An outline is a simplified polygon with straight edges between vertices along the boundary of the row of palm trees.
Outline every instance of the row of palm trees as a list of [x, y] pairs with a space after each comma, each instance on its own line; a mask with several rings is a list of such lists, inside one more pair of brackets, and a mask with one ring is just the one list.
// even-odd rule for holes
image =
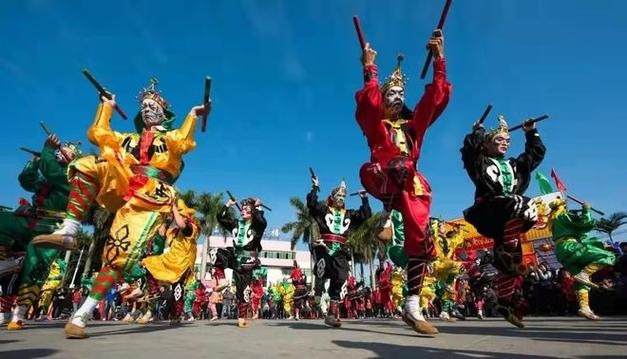
[[[69, 264], [66, 277], [73, 274], [76, 268], [80, 266], [79, 257], [85, 258], [82, 273], [86, 277], [92, 268], [100, 268], [100, 256], [114, 216], [102, 208], [95, 208], [89, 213], [86, 223], [94, 227], [93, 233], [82, 233], [79, 237], [79, 246], [84, 253], [77, 252], [74, 254], [66, 253], [66, 260]], [[347, 245], [351, 253], [352, 273], [356, 275], [355, 264], [359, 265], [361, 280], [365, 282], [365, 276], [364, 265], [368, 265], [371, 285], [375, 284], [374, 268], [375, 259], [385, 252], [384, 246], [376, 237], [376, 229], [382, 213], [376, 213], [348, 236]], [[197, 217], [201, 226], [201, 234], [205, 239], [205, 244], [201, 259], [201, 278], [204, 277], [208, 253], [207, 248], [208, 238], [218, 230], [226, 238], [227, 233], [219, 228], [216, 217], [223, 205], [225, 198], [223, 193], [198, 193], [192, 190], [188, 190], [180, 195], [188, 206], [195, 208]], [[300, 197], [292, 197], [289, 201], [295, 211], [296, 217], [295, 221], [287, 223], [281, 227], [281, 232], [289, 234], [292, 250], [299, 242], [309, 245], [320, 237], [320, 232], [316, 222], [309, 212], [306, 205]], [[606, 218], [602, 218], [597, 221], [596, 230], [607, 234], [611, 242], [614, 243], [612, 236], [618, 228], [627, 223], [627, 212], [617, 212]]]

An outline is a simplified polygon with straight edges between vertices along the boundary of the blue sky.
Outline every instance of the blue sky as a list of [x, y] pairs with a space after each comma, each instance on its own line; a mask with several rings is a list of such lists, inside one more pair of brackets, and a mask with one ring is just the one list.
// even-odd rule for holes
[[[359, 14], [366, 37], [379, 54], [378, 61], [382, 77], [390, 73], [398, 51], [405, 53], [404, 69], [409, 79], [406, 97], [412, 106], [421, 96], [425, 82], [418, 78], [425, 54], [424, 45], [437, 21], [443, 1], [131, 1], [67, 1], [27, 0], [0, 4], [0, 105], [4, 112], [3, 169], [0, 175], [0, 204], [12, 206], [26, 193], [20, 189], [16, 178], [28, 156], [17, 149], [20, 145], [38, 149], [45, 139], [38, 123], [43, 120], [64, 139], [84, 140], [98, 101], [94, 90], [79, 71], [86, 67], [106, 86], [118, 95], [118, 102], [129, 114], [137, 111], [136, 95], [152, 76], [158, 77], [165, 97], [172, 103], [180, 121], [202, 98], [203, 77], [212, 75], [214, 108], [206, 133], [197, 135], [198, 149], [186, 157], [186, 168], [177, 185], [183, 189], [212, 192], [232, 191], [236, 196], [258, 196], [275, 210], [267, 215], [271, 227], [277, 227], [294, 218], [288, 199], [292, 196], [304, 196], [310, 187], [308, 166], [315, 168], [325, 194], [344, 177], [352, 191], [360, 188], [358, 170], [370, 153], [354, 118], [354, 93], [362, 84], [360, 53], [351, 18]], [[627, 209], [627, 162], [625, 98], [627, 48], [622, 44], [627, 36], [626, 1], [542, 0], [512, 1], [491, 0], [457, 1], [453, 4], [445, 30], [449, 78], [455, 88], [448, 108], [427, 134], [419, 167], [432, 184], [434, 194], [433, 215], [459, 218], [461, 211], [472, 203], [474, 190], [462, 167], [459, 150], [463, 137], [489, 102], [495, 106], [487, 125], [496, 126], [496, 114], [503, 113], [513, 125], [526, 117], [549, 113], [552, 117], [538, 126], [549, 152], [540, 168], [547, 175], [554, 166], [572, 193], [608, 213]], [[115, 116], [112, 127], [120, 131], [132, 130], [131, 123]], [[521, 152], [524, 138], [521, 131], [513, 135], [513, 154]], [[528, 194], [539, 193], [534, 181]], [[352, 198], [348, 205], [358, 206], [358, 199]]]

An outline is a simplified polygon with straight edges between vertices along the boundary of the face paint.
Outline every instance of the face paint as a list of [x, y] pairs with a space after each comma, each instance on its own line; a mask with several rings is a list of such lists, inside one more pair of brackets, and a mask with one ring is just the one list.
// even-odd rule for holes
[[345, 194], [341, 193], [342, 192], [337, 192], [337, 193], [333, 195], [334, 202], [337, 207], [344, 207], [345, 201]]
[[251, 206], [247, 205], [243, 205], [245, 206], [241, 206], [241, 217], [243, 220], [247, 220], [251, 218], [252, 218], [252, 210]]
[[147, 128], [159, 125], [165, 121], [165, 114], [163, 109], [161, 105], [154, 100], [149, 98], [143, 100], [141, 104], [141, 113], [142, 119]]
[[55, 150], [55, 156], [58, 162], [64, 164], [68, 164], [73, 161], [76, 157], [76, 154], [72, 148], [67, 146], [61, 146], [59, 149]]
[[490, 140], [486, 146], [487, 151], [490, 155], [503, 156], [507, 151], [510, 145], [510, 138], [508, 134], [503, 134], [499, 133], [492, 138]]
[[394, 115], [398, 115], [401, 111], [403, 107], [405, 96], [403, 87], [398, 86], [391, 86], [384, 94], [384, 105], [387, 112]]

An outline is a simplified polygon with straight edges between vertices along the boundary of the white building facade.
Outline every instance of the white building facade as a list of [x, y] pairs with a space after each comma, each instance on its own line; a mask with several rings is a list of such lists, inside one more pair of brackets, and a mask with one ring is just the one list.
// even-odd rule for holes
[[[270, 283], [274, 283], [280, 281], [284, 278], [289, 278], [295, 259], [299, 266], [307, 277], [307, 283], [311, 285], [312, 277], [312, 259], [309, 251], [295, 250], [291, 250], [289, 241], [274, 239], [264, 239], [261, 240], [262, 250], [258, 255], [262, 266], [267, 268], [267, 277], [264, 283], [265, 288]], [[208, 256], [206, 273], [204, 279], [211, 279], [210, 271], [211, 265], [211, 252], [221, 248], [231, 247], [233, 242], [233, 237], [229, 236], [225, 240], [223, 236], [219, 235], [211, 235], [208, 241], [208, 248], [210, 255]], [[197, 245], [197, 254], [195, 264], [195, 271], [199, 276], [202, 260], [202, 254], [205, 247], [204, 243]], [[232, 270], [228, 269], [225, 272], [227, 280], [232, 281]]]

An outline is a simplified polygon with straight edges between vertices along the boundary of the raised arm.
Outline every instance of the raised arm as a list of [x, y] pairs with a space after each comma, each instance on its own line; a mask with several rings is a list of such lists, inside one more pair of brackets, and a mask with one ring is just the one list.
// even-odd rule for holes
[[485, 137], [485, 130], [482, 124], [475, 124], [471, 133], [465, 136], [462, 149], [461, 147], [462, 160], [464, 165], [467, 170], [472, 170], [476, 164], [477, 158], [481, 155], [482, 147], [482, 143]]
[[310, 192], [306, 195], [307, 206], [309, 213], [313, 216], [319, 216], [325, 213], [326, 205], [319, 203], [318, 198], [318, 194], [319, 188], [317, 184], [313, 184]]
[[434, 33], [427, 46], [434, 55], [433, 68], [434, 66], [433, 83], [426, 85], [424, 94], [414, 109], [413, 116], [413, 126], [416, 131], [416, 138], [418, 147], [420, 148], [426, 130], [440, 115], [446, 107], [449, 101], [452, 85], [448, 82], [446, 74], [446, 64], [444, 56], [444, 49], [443, 38], [440, 33]]
[[377, 54], [375, 50], [371, 48], [369, 43], [367, 43], [362, 55], [362, 59], [364, 82], [364, 87], [356, 92], [355, 98], [357, 104], [356, 115], [356, 119], [364, 133], [369, 133], [371, 129], [383, 116], [382, 96], [379, 88], [378, 69], [374, 62]]
[[196, 143], [194, 139], [198, 120], [198, 117], [207, 114], [211, 111], [211, 100], [206, 104], [192, 107], [180, 128], [167, 132], [166, 139], [168, 148], [175, 152], [184, 154], [192, 150], [196, 147]]
[[237, 227], [237, 219], [231, 214], [229, 210], [230, 206], [229, 203], [233, 201], [229, 200], [226, 205], [223, 206], [216, 216], [218, 222], [223, 228], [229, 232], [233, 232], [233, 229]]
[[69, 191], [69, 186], [67, 176], [67, 167], [60, 164], [56, 157], [55, 150], [49, 142], [47, 141], [41, 153], [41, 158], [39, 162], [39, 169], [42, 176], [49, 182], [59, 186], [65, 186]]
[[18, 180], [22, 188], [27, 191], [34, 193], [38, 191], [44, 183], [44, 178], [40, 174], [38, 169], [39, 165], [40, 157], [35, 157], [27, 162], [25, 166], [19, 175]]
[[357, 226], [364, 222], [372, 216], [372, 211], [369, 202], [367, 194], [363, 193], [365, 194], [360, 194], [362, 202], [360, 208], [356, 211], [351, 211], [351, 223]]
[[535, 124], [531, 123], [527, 123], [523, 125], [523, 129], [525, 132], [526, 141], [525, 146], [525, 151], [517, 157], [516, 162], [518, 166], [524, 166], [530, 172], [537, 168], [543, 159], [546, 151], [546, 149], [542, 142], [539, 134], [535, 128]]
[[112, 130], [110, 124], [112, 111], [115, 106], [115, 95], [112, 95], [112, 99], [108, 99], [104, 97], [101, 98], [101, 102], [98, 106], [94, 120], [87, 133], [87, 137], [92, 144], [96, 145], [100, 148], [107, 147], [116, 148], [120, 146], [124, 138], [122, 135]]

